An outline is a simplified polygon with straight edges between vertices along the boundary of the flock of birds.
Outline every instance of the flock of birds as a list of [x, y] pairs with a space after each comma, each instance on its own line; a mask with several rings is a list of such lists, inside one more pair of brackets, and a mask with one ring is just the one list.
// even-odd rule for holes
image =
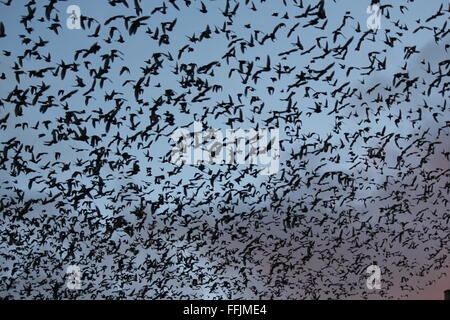
[[[382, 29], [369, 29], [350, 7], [338, 16], [343, 1], [305, 0], [279, 0], [273, 11], [267, 0], [223, 1], [164, 0], [160, 1], [104, 0], [102, 12], [81, 7], [81, 30], [68, 30], [65, 25], [67, 0], [29, 1], [24, 5], [9, 0], [1, 2], [0, 45], [0, 297], [4, 298], [98, 299], [121, 298], [150, 299], [243, 299], [406, 298], [448, 278], [450, 244], [450, 106], [447, 102], [450, 88], [449, 29], [450, 5], [444, 1], [428, 2], [435, 12], [430, 17], [411, 9], [415, 1], [366, 1], [381, 8]], [[170, 163], [171, 135], [177, 127], [191, 128], [194, 121], [201, 121], [206, 128], [280, 128], [280, 171], [263, 177], [257, 165], [177, 165]], [[377, 263], [382, 271], [382, 290], [372, 292], [366, 288], [366, 267]], [[80, 266], [82, 289], [68, 290], [66, 268], [70, 265]]]

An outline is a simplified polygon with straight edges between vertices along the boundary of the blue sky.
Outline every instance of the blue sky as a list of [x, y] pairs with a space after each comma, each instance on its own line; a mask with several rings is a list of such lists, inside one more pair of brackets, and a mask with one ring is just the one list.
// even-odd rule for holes
[[[0, 81], [0, 96], [4, 104], [0, 108], [0, 119], [9, 114], [7, 128], [1, 131], [1, 143], [16, 137], [23, 145], [34, 146], [34, 153], [45, 152], [39, 165], [28, 162], [30, 167], [49, 178], [41, 166], [49, 161], [58, 169], [54, 176], [57, 182], [64, 184], [72, 177], [74, 164], [77, 159], [95, 161], [94, 148], [82, 141], [65, 140], [49, 146], [44, 143], [52, 139], [52, 132], [77, 131], [77, 125], [63, 123], [66, 112], [61, 105], [59, 91], [69, 92], [75, 88], [77, 76], [85, 80], [86, 87], [67, 100], [69, 110], [82, 119], [95, 118], [100, 108], [104, 114], [116, 108], [115, 101], [105, 101], [105, 94], [119, 92], [124, 104], [115, 116], [123, 122], [121, 127], [113, 126], [107, 133], [105, 123], [99, 122], [94, 126], [90, 120], [83, 124], [90, 136], [97, 135], [103, 140], [97, 148], [104, 147], [118, 134], [124, 138], [136, 134], [130, 127], [130, 115], [135, 112], [139, 130], [146, 130], [154, 101], [171, 88], [177, 96], [187, 91], [179, 83], [181, 76], [173, 73], [177, 65], [194, 63], [200, 66], [213, 61], [221, 62], [212, 75], [196, 75], [214, 85], [222, 85], [222, 90], [208, 93], [209, 101], [192, 102], [196, 89], [187, 94], [189, 113], [180, 112], [180, 107], [165, 103], [155, 111], [163, 120], [167, 111], [174, 115], [175, 125], [164, 130], [157, 140], [157, 126], [149, 130], [151, 140], [143, 141], [139, 138], [128, 145], [113, 143], [107, 160], [115, 161], [126, 151], [132, 158], [122, 169], [114, 170], [106, 165], [100, 170], [109, 190], [117, 197], [112, 207], [124, 206], [122, 215], [127, 216], [134, 206], [141, 203], [143, 193], [146, 201], [154, 202], [168, 195], [186, 204], [185, 211], [194, 215], [200, 210], [210, 213], [202, 219], [211, 227], [222, 214], [218, 211], [228, 193], [252, 186], [258, 191], [269, 194], [265, 201], [245, 200], [233, 196], [234, 213], [265, 212], [263, 221], [271, 226], [274, 237], [288, 239], [299, 230], [286, 232], [281, 223], [283, 211], [294, 201], [314, 195], [320, 186], [293, 188], [284, 194], [285, 200], [279, 212], [272, 207], [275, 190], [287, 188], [282, 178], [283, 168], [291, 179], [298, 173], [306, 180], [322, 160], [321, 155], [308, 155], [308, 165], [288, 165], [293, 150], [298, 152], [302, 142], [285, 143], [280, 162], [280, 172], [273, 176], [247, 175], [238, 183], [228, 184], [224, 181], [208, 187], [192, 180], [199, 174], [209, 179], [212, 174], [206, 174], [194, 166], [185, 166], [164, 184], [156, 184], [155, 179], [147, 174], [149, 168], [154, 176], [163, 175], [177, 167], [163, 160], [173, 146], [169, 136], [174, 128], [186, 126], [197, 120], [208, 110], [206, 121], [210, 127], [222, 130], [229, 129], [227, 114], [215, 116], [221, 109], [217, 104], [231, 96], [236, 105], [245, 88], [237, 71], [229, 77], [230, 68], [239, 68], [239, 61], [254, 62], [254, 71], [263, 68], [269, 54], [272, 68], [277, 65], [295, 67], [295, 71], [275, 82], [271, 78], [277, 73], [263, 74], [257, 83], [248, 82], [253, 91], [240, 102], [245, 121], [239, 125], [242, 129], [254, 127], [256, 122], [263, 128], [274, 112], [285, 110], [289, 85], [296, 81], [295, 75], [312, 70], [320, 70], [333, 63], [334, 79], [362, 93], [362, 98], [350, 97], [340, 132], [334, 132], [336, 118], [326, 112], [307, 116], [307, 112], [318, 103], [334, 107], [337, 97], [332, 97], [330, 84], [322, 80], [308, 82], [311, 96], [306, 98], [304, 88], [294, 89], [294, 100], [302, 114], [293, 124], [281, 123], [281, 138], [286, 140], [289, 125], [305, 136], [316, 134], [323, 140], [329, 135], [333, 144], [338, 145], [344, 137], [342, 132], [355, 133], [367, 125], [372, 133], [387, 127], [387, 132], [401, 135], [420, 134], [429, 129], [435, 134], [441, 124], [450, 119], [449, 108], [443, 111], [438, 125], [433, 122], [432, 112], [424, 112], [420, 127], [412, 127], [411, 121], [402, 121], [397, 127], [388, 117], [391, 113], [395, 118], [401, 109], [406, 118], [409, 108], [414, 110], [423, 105], [424, 98], [420, 88], [412, 90], [410, 99], [385, 109], [369, 123], [360, 123], [367, 107], [373, 115], [381, 103], [374, 102], [378, 94], [386, 98], [390, 93], [383, 88], [392, 86], [392, 75], [402, 71], [406, 46], [416, 46], [418, 52], [409, 59], [407, 67], [410, 77], [419, 76], [426, 82], [433, 79], [422, 60], [429, 61], [435, 71], [439, 62], [448, 59], [444, 41], [436, 42], [429, 31], [411, 32], [419, 25], [416, 20], [421, 19], [422, 23], [435, 12], [443, 1], [417, 1], [407, 4], [408, 10], [402, 14], [396, 1], [381, 20], [381, 29], [373, 36], [375, 41], [364, 41], [359, 52], [354, 49], [361, 35], [354, 32], [358, 24], [365, 33], [368, 1], [325, 1], [325, 9], [328, 20], [326, 30], [302, 27], [307, 20], [293, 17], [304, 12], [289, 1], [286, 8], [277, 1], [257, 3], [258, 11], [253, 11], [242, 1], [232, 24], [228, 26], [230, 38], [214, 33], [215, 28], [221, 29], [227, 20], [222, 14], [226, 1], [203, 1], [208, 9], [207, 15], [200, 12], [200, 2], [193, 1], [191, 6], [178, 11], [167, 2], [167, 15], [149, 13], [160, 1], [143, 4], [144, 14], [151, 16], [135, 35], [129, 35], [120, 19], [102, 27], [98, 38], [89, 37], [97, 27], [115, 15], [135, 16], [133, 5], [127, 8], [120, 4], [112, 7], [105, 1], [57, 1], [52, 19], [58, 16], [61, 26], [58, 36], [48, 28], [50, 21], [38, 22], [45, 12], [43, 5], [38, 4], [35, 19], [30, 25], [34, 30], [28, 35], [19, 20], [28, 13], [23, 0], [8, 7], [1, 5], [0, 21], [5, 25], [7, 37], [0, 39], [0, 49], [12, 52], [11, 56], [1, 55], [0, 72], [6, 74], [6, 80]], [[318, 173], [338, 170], [368, 179], [348, 206], [337, 207], [317, 214], [339, 214], [348, 210], [376, 219], [381, 215], [379, 208], [396, 202], [392, 199], [380, 204], [374, 197], [391, 196], [395, 190], [375, 190], [369, 187], [369, 182], [380, 184], [389, 176], [407, 168], [380, 170], [377, 164], [371, 164], [366, 174], [361, 174], [363, 163], [354, 169], [351, 152], [363, 156], [367, 146], [375, 148], [376, 144], [358, 142], [351, 149], [346, 146], [339, 164], [329, 161]], [[51, 87], [44, 96], [54, 95], [56, 105], [43, 113], [38, 110], [45, 97], [33, 106], [24, 107], [21, 116], [14, 115], [14, 105], [4, 101], [15, 86], [24, 91], [43, 82]], [[316, 39], [322, 36], [321, 45], [328, 41], [330, 48], [342, 45], [355, 36], [345, 59], [311, 59], [323, 52], [316, 47], [309, 55], [291, 54], [285, 60], [279, 53], [293, 48], [297, 35], [306, 50], [317, 44]], [[277, 40], [247, 48], [243, 53], [236, 44], [236, 57], [227, 62], [223, 57], [233, 39], [249, 40], [255, 29], [269, 34], [279, 22], [286, 23], [277, 34]], [[42, 199], [42, 189], [47, 182], [36, 183], [29, 190], [27, 174], [11, 177], [10, 158], [0, 172], [0, 180], [5, 185], [25, 190], [25, 199]], [[97, 84], [88, 105], [82, 93], [87, 91], [93, 80], [83, 62], [97, 69], [103, 64], [102, 55], [109, 54], [116, 49], [117, 55], [102, 89]], [[124, 85], [125, 80], [136, 80], [142, 76], [145, 61], [155, 62], [154, 53], [161, 53], [162, 67], [159, 73], [149, 75], [149, 85], [140, 96], [149, 106], [140, 106], [135, 99], [132, 82]], [[52, 55], [50, 64], [32, 57], [24, 56], [20, 84], [15, 83], [13, 67], [19, 56], [41, 39], [49, 42], [38, 50], [42, 56]], [[91, 29], [71, 30], [65, 26], [68, 5], [79, 5], [83, 16], [95, 18]], [[68, 71], [65, 79], [48, 73], [42, 78], [28, 77], [28, 71], [50, 66], [57, 68], [61, 62], [78, 64], [78, 72]], [[175, 20], [176, 24], [172, 32], [168, 32], [170, 43], [160, 45], [145, 32], [147, 28], [163, 30], [161, 24]], [[412, 272], [418, 271], [427, 261], [423, 246], [414, 251], [394, 246], [393, 253], [399, 251], [417, 266]], [[448, 139], [442, 138], [438, 151], [425, 169], [448, 168], [448, 163], [439, 152], [448, 150]], [[370, 65], [368, 55], [371, 51], [380, 60], [386, 58], [386, 69], [377, 71], [368, 76], [361, 76], [363, 68]], [[178, 52], [194, 33], [197, 37], [208, 27], [212, 30], [211, 38], [191, 45], [193, 52], [186, 51], [177, 59]], [[113, 217], [111, 198], [98, 196], [91, 200], [93, 207], [98, 207], [105, 219]], [[441, 292], [441, 287], [425, 285], [429, 278], [414, 275], [410, 279], [427, 288], [420, 297], [429, 297]], [[160, 214], [149, 218], [163, 229], [162, 212], [175, 212], [177, 205], [167, 200], [160, 209]], [[199, 289], [180, 285], [178, 289], [187, 294], [198, 292], [205, 298], [223, 297], [227, 294], [209, 294], [205, 286]], [[124, 38], [125, 43], [105, 43], [111, 26], [116, 26]], [[90, 48], [95, 42], [101, 46], [99, 53], [75, 60], [76, 50]], [[93, 187], [98, 179], [83, 171], [77, 179], [80, 186]], [[395, 285], [387, 294], [403, 298], [398, 283], [401, 276], [394, 271], [389, 277]], [[425, 100], [431, 105], [442, 105], [449, 95], [443, 97], [435, 90]], [[34, 214], [38, 217], [56, 211], [54, 204], [35, 206]], [[449, 211], [438, 204], [422, 202], [413, 206], [414, 213], [428, 206], [435, 208], [444, 215]], [[339, 26], [347, 12], [351, 17], [334, 44], [331, 32]], [[384, 254], [370, 248], [361, 268], [365, 267], [369, 260], [383, 260]], [[82, 204], [76, 209], [62, 198], [71, 215], [90, 211], [89, 204]], [[158, 250], [149, 252], [142, 250], [136, 256], [135, 265], [143, 262], [146, 256], [158, 257]], [[199, 269], [215, 263], [208, 254], [200, 252]], [[394, 164], [398, 151], [392, 143], [386, 149], [388, 162]], [[432, 28], [441, 28], [448, 17], [448, 13], [426, 24]], [[248, 166], [243, 165], [229, 175], [229, 181], [236, 180]], [[84, 226], [76, 224], [79, 229], [60, 243], [64, 249]], [[385, 45], [386, 34], [400, 38], [392, 48]], [[110, 255], [101, 262], [113, 275], [114, 265]], [[96, 262], [79, 260], [85, 271], [95, 269]], [[344, 245], [336, 255], [352, 260], [352, 255]], [[328, 244], [332, 236], [325, 234], [316, 236], [317, 243]], [[316, 256], [308, 267], [316, 272], [322, 262]], [[266, 272], [271, 264], [261, 257], [261, 264], [254, 267]], [[140, 167], [140, 173], [132, 176], [126, 174], [136, 162]], [[264, 102], [264, 112], [252, 115], [251, 109]], [[351, 298], [358, 298], [365, 289], [362, 281]], [[81, 251], [96, 247], [93, 243], [80, 241]], [[0, 189], [2, 200], [11, 197], [11, 189]], [[175, 255], [186, 242], [180, 239], [172, 249]], [[141, 194], [129, 191], [130, 183], [142, 187]], [[241, 248], [242, 244], [223, 236], [231, 247]], [[288, 40], [286, 34], [298, 21], [302, 22]], [[146, 144], [151, 142], [148, 159], [139, 143]], [[289, 297], [297, 291], [287, 288], [279, 297]], [[255, 278], [253, 285], [264, 292], [264, 283]], [[206, 167], [214, 173], [224, 169], [216, 164]], [[36, 254], [59, 249], [36, 247]], [[248, 226], [250, 234], [264, 233], [259, 228]], [[60, 170], [64, 163], [72, 163], [72, 170]], [[409, 27], [399, 33], [396, 21]], [[248, 288], [242, 296], [253, 299], [253, 294]], [[31, 124], [25, 130], [15, 125], [25, 122]], [[237, 276], [231, 265], [227, 272], [230, 277]], [[367, 90], [378, 83], [382, 84], [368, 95]], [[349, 65], [360, 68], [346, 75]], [[339, 282], [339, 275], [330, 273], [329, 278]], [[122, 231], [114, 234], [114, 241], [124, 236]], [[41, 124], [39, 130], [30, 129], [38, 120]], [[304, 280], [303, 275], [287, 275], [294, 279]], [[363, 198], [372, 199], [368, 207], [362, 202]], [[119, 74], [125, 65], [131, 73]], [[251, 102], [251, 96], [259, 96], [260, 102]], [[267, 89], [270, 85], [276, 89], [272, 96]], [[327, 95], [312, 96], [314, 92], [327, 92]], [[392, 91], [404, 94], [401, 86]], [[46, 130], [41, 123], [51, 120]], [[368, 293], [370, 298], [378, 298], [377, 293]], [[424, 221], [417, 229], [425, 228], [428, 222]], [[62, 154], [56, 164], [55, 152]], [[24, 37], [32, 41], [27, 45], [23, 44]], [[407, 159], [413, 163], [417, 160], [412, 155]], [[409, 201], [416, 199], [415, 194], [409, 194]], [[140, 288], [135, 282], [129, 288]], [[287, 12], [290, 19], [281, 18]], [[179, 228], [178, 236], [186, 231]], [[117, 31], [112, 40], [119, 39]], [[429, 220], [429, 227], [437, 222]], [[135, 239], [128, 239], [130, 247]], [[431, 279], [439, 275], [431, 272]], [[361, 117], [352, 116], [353, 112], [358, 113]], [[311, 1], [304, 1], [306, 8]], [[174, 59], [166, 58], [170, 53]]]

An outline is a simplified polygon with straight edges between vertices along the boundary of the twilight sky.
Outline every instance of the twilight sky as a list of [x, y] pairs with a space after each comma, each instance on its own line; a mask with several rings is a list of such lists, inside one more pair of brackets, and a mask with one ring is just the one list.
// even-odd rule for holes
[[[413, 298], [440, 299], [449, 286], [449, 155], [450, 111], [448, 103], [448, 4], [444, 1], [382, 1], [381, 28], [358, 43], [368, 29], [366, 25], [368, 1], [324, 1], [325, 17], [317, 17], [322, 1], [191, 1], [176, 1], [178, 9], [168, 1], [141, 2], [142, 12], [136, 12], [134, 1], [73, 1], [39, 2], [15, 1], [9, 6], [0, 3], [0, 20], [5, 26], [6, 37], [0, 38], [0, 124], [0, 210], [1, 224], [0, 261], [0, 297], [133, 298], [361, 299]], [[177, 128], [193, 129], [193, 121], [203, 121], [206, 127], [217, 129], [279, 128], [281, 141], [280, 170], [273, 175], [262, 175], [251, 165], [228, 166], [213, 164], [176, 166], [167, 160], [174, 145], [169, 136]], [[66, 266], [79, 265], [83, 273], [83, 289], [74, 293], [64, 287]], [[382, 291], [371, 291], [366, 288], [366, 268], [375, 262], [382, 269]], [[86, 28], [70, 30], [66, 25], [68, 6], [79, 5]], [[132, 23], [142, 17], [145, 24], [130, 32]], [[237, 8], [235, 16], [225, 17], [226, 7]], [[23, 20], [31, 11], [34, 16], [25, 29]], [[298, 38], [303, 48], [286, 54], [295, 46]], [[59, 23], [58, 34], [48, 28]], [[427, 22], [441, 7], [442, 14]], [[273, 31], [274, 39], [261, 40]], [[200, 12], [203, 2], [208, 12]]]

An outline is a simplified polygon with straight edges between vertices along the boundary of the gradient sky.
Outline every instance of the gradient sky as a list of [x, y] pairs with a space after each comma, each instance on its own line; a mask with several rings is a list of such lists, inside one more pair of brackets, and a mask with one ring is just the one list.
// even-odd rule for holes
[[[389, 18], [383, 16], [374, 42], [364, 41], [361, 51], [355, 51], [355, 42], [361, 37], [353, 32], [357, 24], [365, 31], [369, 1], [326, 1], [325, 8], [328, 20], [326, 31], [299, 26], [289, 40], [285, 35], [296, 21], [293, 16], [302, 12], [289, 0], [287, 8], [280, 5], [281, 1], [258, 2], [256, 13], [242, 2], [231, 27], [236, 36], [248, 39], [255, 29], [268, 33], [280, 22], [280, 17], [288, 12], [290, 16], [275, 42], [267, 41], [264, 46], [256, 46], [241, 53], [237, 46], [237, 57], [227, 64], [222, 57], [227, 50], [229, 41], [222, 34], [193, 45], [194, 51], [184, 53], [178, 63], [195, 63], [201, 65], [220, 60], [221, 66], [215, 69], [210, 84], [220, 84], [224, 90], [208, 93], [212, 100], [189, 104], [190, 114], [183, 113], [171, 105], [165, 105], [157, 111], [163, 117], [165, 110], [174, 113], [176, 127], [185, 126], [198, 119], [206, 109], [213, 111], [216, 103], [228, 100], [229, 94], [237, 104], [236, 94], [244, 90], [238, 74], [228, 77], [229, 68], [237, 68], [239, 60], [254, 61], [257, 67], [263, 67], [270, 54], [272, 67], [279, 63], [296, 67], [296, 72], [274, 83], [265, 75], [257, 82], [255, 93], [265, 104], [265, 110], [254, 118], [264, 128], [264, 120], [271, 116], [272, 112], [284, 110], [288, 86], [295, 81], [294, 75], [309, 68], [319, 70], [334, 62], [338, 83], [350, 82], [350, 86], [364, 92], [380, 81], [381, 85], [372, 93], [363, 96], [372, 113], [376, 108], [373, 99], [379, 94], [386, 97], [383, 87], [391, 85], [393, 75], [403, 69], [405, 46], [415, 45], [419, 52], [408, 61], [409, 74], [428, 80], [432, 79], [421, 62], [424, 58], [436, 68], [438, 62], [448, 59], [444, 41], [436, 43], [429, 32], [412, 33], [418, 19], [425, 20], [437, 11], [441, 3], [448, 5], [445, 1], [415, 1], [407, 4], [408, 11], [401, 15], [396, 1], [384, 1], [394, 5]], [[105, 93], [120, 92], [130, 110], [121, 110], [118, 116], [125, 117], [139, 109], [132, 86], [123, 86], [124, 79], [135, 79], [141, 76], [145, 60], [152, 59], [155, 52], [171, 53], [174, 58], [192, 34], [198, 35], [208, 26], [221, 28], [225, 20], [221, 12], [226, 2], [204, 0], [209, 14], [200, 14], [200, 1], [179, 12], [168, 3], [168, 15], [154, 14], [134, 36], [127, 33], [119, 19], [110, 24], [118, 27], [126, 41], [122, 44], [115, 42], [108, 45], [103, 41], [108, 35], [107, 28], [102, 28], [99, 38], [88, 37], [95, 31], [96, 23], [88, 30], [69, 30], [64, 23], [67, 18], [66, 9], [69, 5], [79, 5], [82, 14], [103, 23], [110, 17], [117, 15], [135, 15], [132, 3], [127, 9], [122, 5], [111, 6], [105, 1], [57, 1], [55, 6], [62, 27], [57, 35], [48, 29], [49, 21], [29, 23], [34, 30], [31, 35], [26, 35], [20, 20], [27, 12], [24, 1], [16, 1], [9, 7], [0, 4], [0, 19], [5, 25], [7, 37], [0, 39], [0, 49], [12, 52], [11, 56], [1, 55], [0, 74], [5, 73], [7, 79], [0, 82], [0, 98], [5, 99], [16, 85], [23, 89], [38, 85], [43, 81], [51, 86], [46, 95], [58, 96], [58, 90], [70, 91], [74, 87], [76, 76], [89, 80], [89, 73], [83, 66], [83, 58], [77, 61], [80, 65], [78, 73], [69, 72], [64, 80], [59, 77], [31, 78], [22, 75], [20, 85], [14, 81], [14, 62], [29, 46], [23, 44], [21, 34], [30, 38], [33, 44], [41, 37], [49, 42], [40, 52], [44, 55], [50, 53], [54, 67], [61, 62], [73, 63], [75, 51], [81, 48], [88, 48], [97, 42], [102, 46], [100, 53], [86, 58], [95, 66], [102, 64], [101, 55], [115, 49], [119, 51], [118, 63], [113, 64], [103, 89], [95, 89], [87, 106], [83, 97], [79, 92], [67, 101], [71, 111], [86, 112], [79, 116], [85, 118], [99, 108], [106, 112], [114, 108], [114, 102], [104, 100]], [[22, 116], [14, 116], [10, 102], [0, 106], [0, 119], [10, 112], [8, 127], [0, 132], [2, 143], [15, 137], [25, 145], [33, 145], [35, 153], [47, 152], [41, 163], [53, 160], [53, 152], [61, 152], [60, 162], [72, 162], [79, 158], [92, 159], [89, 146], [83, 142], [69, 141], [47, 146], [43, 143], [51, 139], [51, 131], [58, 125], [56, 120], [66, 113], [61, 107], [50, 108], [46, 113], [41, 113], [38, 106], [25, 107]], [[140, 174], [129, 177], [122, 173], [105, 168], [101, 174], [109, 175], [108, 186], [118, 195], [127, 183], [133, 182], [147, 189], [146, 201], [156, 201], [166, 192], [161, 185], [153, 184], [146, 173], [148, 167], [154, 176], [167, 173], [174, 166], [161, 160], [174, 146], [168, 137], [162, 136], [152, 144], [150, 151], [153, 159], [149, 161], [142, 150], [133, 144], [126, 150], [140, 164]], [[291, 49], [297, 35], [306, 49], [316, 44], [316, 37], [332, 37], [331, 31], [339, 27], [346, 12], [353, 16], [336, 42], [344, 44], [352, 34], [356, 37], [344, 61], [328, 58], [310, 63], [317, 51], [307, 55], [292, 54], [285, 61], [277, 53]], [[299, 89], [295, 97], [299, 107], [304, 113], [301, 119], [300, 133], [306, 135], [314, 132], [324, 138], [333, 133], [335, 118], [325, 112], [307, 118], [304, 114], [318, 102], [325, 103], [325, 97], [307, 98]], [[151, 104], [169, 88], [175, 88], [178, 94], [183, 92], [178, 82], [180, 77], [173, 74], [176, 62], [166, 60], [160, 73], [150, 77], [151, 86], [140, 97]], [[449, 276], [437, 280], [444, 270], [437, 270], [426, 277], [413, 276], [411, 282], [417, 282], [424, 290], [411, 294], [408, 298], [441, 299], [445, 288], [450, 288]], [[429, 113], [425, 113], [421, 128], [413, 128], [409, 121], [403, 121], [398, 128], [387, 117], [387, 112], [381, 115], [378, 122], [370, 124], [372, 133], [387, 126], [387, 132], [403, 134], [422, 132], [429, 128], [434, 133], [437, 129]], [[360, 72], [352, 71], [348, 77], [338, 64], [363, 67], [369, 65], [368, 52], [376, 51], [387, 59], [386, 69], [365, 77], [362, 85]], [[25, 199], [38, 199], [43, 185], [36, 184], [28, 191], [28, 177], [23, 174], [12, 178], [9, 170], [0, 170], [0, 182], [26, 190]], [[170, 34], [170, 45], [160, 45], [145, 33], [147, 26], [152, 30], [177, 18], [176, 28]], [[187, 166], [169, 181], [173, 185], [182, 184], [172, 192], [182, 194], [184, 188], [199, 171], [195, 166]], [[427, 261], [426, 254], [420, 246], [417, 250], [405, 250], [398, 248], [412, 264], [413, 274]], [[265, 185], [276, 185], [281, 172], [274, 177], [263, 176], [247, 177], [240, 183], [239, 188], [250, 183], [263, 192]], [[354, 211], [375, 219], [380, 215], [380, 208], [386, 203], [372, 203], [366, 208], [357, 200], [350, 204]], [[394, 47], [388, 47], [383, 43], [386, 32], [398, 31], [393, 24], [398, 20], [408, 26]], [[422, 92], [418, 89], [412, 92], [409, 103], [402, 103], [392, 113], [396, 116], [401, 108], [406, 116], [408, 109], [423, 105]], [[27, 122], [31, 125], [49, 119], [53, 121], [44, 138], [37, 136], [44, 131], [16, 128], [16, 124]], [[375, 165], [366, 175], [376, 183], [382, 183], [388, 175], [396, 171], [387, 169], [383, 175]], [[48, 66], [42, 61], [25, 56], [22, 69], [26, 72]], [[270, 199], [253, 206], [241, 202], [234, 213], [270, 208]], [[207, 119], [208, 126], [218, 129], [228, 129], [226, 116], [214, 117], [212, 113]], [[128, 126], [129, 120], [120, 129], [114, 128], [103, 137], [107, 143], [119, 132], [123, 136], [135, 134]], [[223, 199], [219, 197], [203, 207], [213, 211], [207, 220], [211, 225], [220, 214], [217, 209]], [[286, 207], [290, 200], [314, 194], [316, 190], [312, 187], [293, 191], [286, 197]], [[449, 168], [449, 162], [437, 152], [426, 168]], [[319, 171], [338, 170], [351, 173], [353, 164], [342, 161], [339, 165], [330, 163]], [[104, 206], [110, 203], [105, 197], [92, 200], [106, 218], [113, 214]], [[298, 149], [299, 144], [294, 143], [281, 153], [280, 168], [288, 168], [289, 150]], [[381, 297], [364, 289], [364, 282], [360, 282], [362, 286], [347, 298], [358, 299], [364, 291], [372, 300]], [[344, 132], [357, 132], [359, 119], [350, 119], [341, 126]], [[431, 105], [438, 105], [449, 99], [434, 92], [426, 101]], [[316, 81], [310, 85], [314, 91], [330, 91], [329, 83]], [[448, 208], [423, 203], [412, 206], [414, 212], [430, 206], [448, 214]], [[104, 135], [104, 123], [95, 128], [86, 123], [90, 135]], [[441, 27], [448, 17], [448, 11], [444, 16], [429, 22], [428, 27]], [[271, 230], [276, 237], [289, 237], [278, 224]], [[405, 298], [404, 293], [396, 286], [387, 294], [397, 298]], [[312, 164], [304, 170], [309, 171], [316, 167], [321, 157], [308, 156]], [[375, 196], [376, 191], [360, 189], [359, 198]], [[145, 16], [161, 1], [143, 4]], [[56, 210], [52, 204], [34, 208], [37, 216], [44, 210]], [[58, 172], [57, 181], [64, 181], [70, 178], [72, 172]], [[352, 151], [362, 154], [368, 144], [357, 143]], [[440, 119], [443, 123], [450, 120], [450, 110], [447, 106]], [[141, 130], [148, 124], [149, 110], [141, 117]], [[383, 253], [369, 252], [373, 261], [382, 261]], [[249, 99], [244, 99], [245, 116], [251, 117]], [[279, 222], [278, 212], [266, 218], [266, 223]], [[221, 194], [226, 190], [223, 185], [215, 184], [212, 191]], [[90, 186], [91, 181], [89, 175], [82, 175], [79, 182]], [[0, 187], [0, 196], [5, 199], [11, 195], [11, 191]], [[443, 139], [439, 151], [449, 149], [448, 137]], [[129, 67], [130, 75], [118, 76], [122, 66]], [[275, 95], [270, 95], [265, 88], [273, 84], [277, 89]], [[43, 17], [45, 9], [39, 4], [35, 17]], [[247, 118], [240, 126], [245, 129], [254, 126]], [[395, 159], [397, 150], [387, 150], [388, 158]], [[401, 276], [394, 273], [388, 279], [396, 283]], [[174, 210], [176, 206], [167, 202], [162, 209]], [[352, 97], [348, 102], [361, 106], [362, 102]], [[342, 135], [333, 135], [333, 142], [337, 144]], [[343, 249], [342, 256], [351, 259], [351, 254]], [[205, 290], [203, 298], [216, 298]], [[210, 169], [216, 172], [221, 166], [211, 164]], [[113, 262], [107, 259], [101, 263], [110, 267]], [[281, 139], [287, 139], [286, 131], [281, 130]], [[334, 106], [334, 100], [328, 95], [329, 106]], [[322, 261], [311, 261], [313, 266], [320, 266]], [[254, 285], [262, 290], [264, 285], [255, 281]], [[329, 211], [335, 213], [348, 208], [337, 208]], [[244, 297], [253, 298], [252, 292], [245, 292]], [[185, 286], [184, 291], [187, 295], [193, 291]], [[191, 213], [199, 209], [193, 207], [186, 210]], [[136, 263], [143, 260], [143, 255], [138, 255]], [[208, 260], [197, 262], [201, 268]], [[84, 265], [85, 269], [94, 268], [93, 264]], [[73, 148], [87, 148], [77, 153]], [[305, 6], [318, 2], [304, 1]], [[169, 135], [173, 127], [162, 132]], [[426, 286], [430, 279], [438, 282]], [[139, 203], [139, 199], [133, 197], [133, 204]], [[96, 244], [86, 243], [88, 249]], [[39, 250], [53, 250], [50, 246]], [[430, 221], [430, 226], [441, 221]], [[290, 296], [287, 288], [284, 297]], [[363, 270], [368, 263], [360, 265]], [[268, 264], [261, 267], [267, 271]], [[203, 200], [200, 193], [197, 201]], [[365, 107], [361, 107], [361, 116]]]

